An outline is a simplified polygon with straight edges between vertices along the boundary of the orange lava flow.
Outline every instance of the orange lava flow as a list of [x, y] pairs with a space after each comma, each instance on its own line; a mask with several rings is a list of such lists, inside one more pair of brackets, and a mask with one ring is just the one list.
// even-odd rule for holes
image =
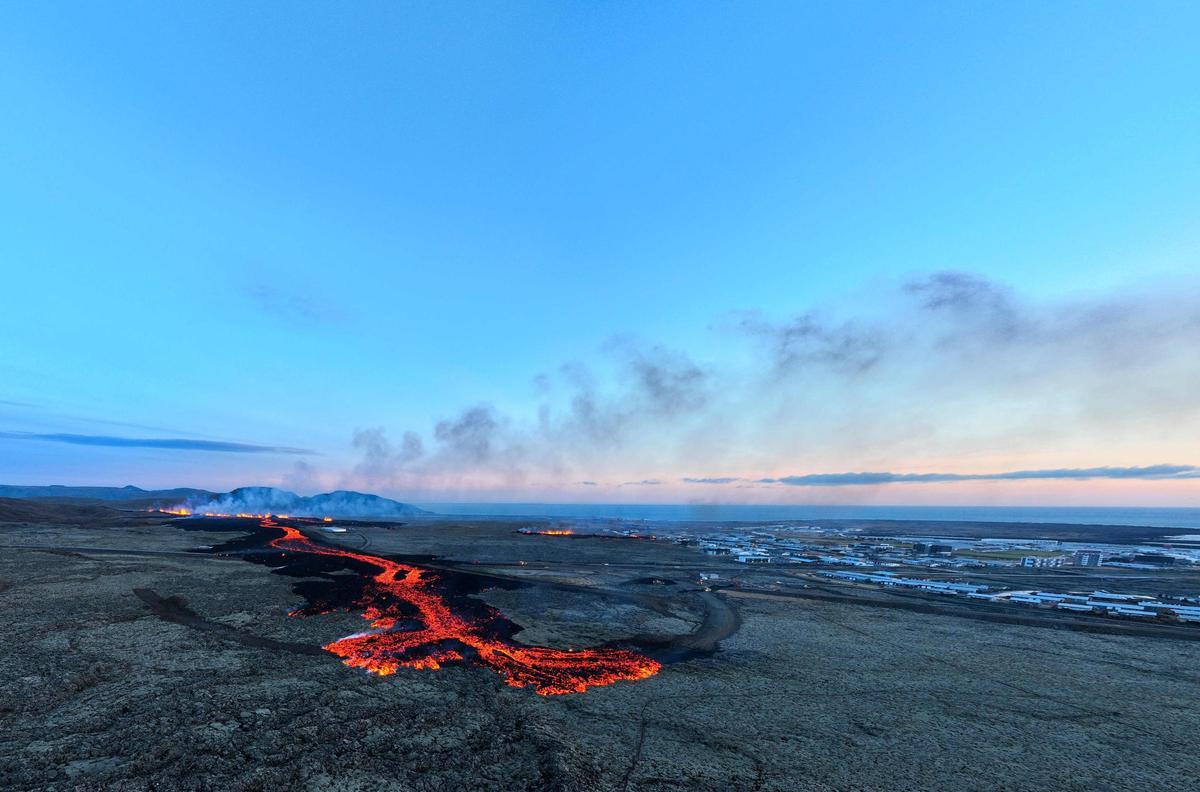
[[[446, 663], [466, 661], [463, 650], [472, 650], [475, 661], [500, 673], [508, 684], [515, 687], [532, 686], [537, 694], [550, 695], [584, 692], [590, 687], [650, 677], [660, 669], [661, 663], [631, 651], [613, 648], [562, 650], [520, 645], [486, 636], [485, 625], [455, 613], [430, 586], [437, 578], [426, 570], [380, 557], [313, 543], [296, 528], [265, 518], [261, 526], [281, 530], [284, 535], [269, 542], [272, 547], [283, 551], [342, 557], [378, 568], [358, 604], [375, 631], [349, 636], [325, 645], [324, 649], [342, 658], [345, 664], [383, 675], [393, 674], [400, 667], [435, 670]], [[409, 631], [396, 630], [397, 622], [406, 620], [405, 604], [416, 609], [422, 627]]]

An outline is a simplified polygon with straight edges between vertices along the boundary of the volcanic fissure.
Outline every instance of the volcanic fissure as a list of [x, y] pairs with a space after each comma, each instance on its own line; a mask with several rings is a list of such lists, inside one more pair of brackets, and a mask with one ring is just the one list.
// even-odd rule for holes
[[[393, 674], [402, 667], [431, 670], [450, 664], [465, 664], [488, 668], [500, 674], [509, 686], [532, 687], [537, 694], [552, 695], [585, 692], [588, 688], [650, 677], [660, 670], [660, 662], [629, 649], [607, 646], [573, 651], [523, 645], [511, 639], [517, 628], [495, 609], [476, 599], [450, 596], [440, 573], [388, 558], [319, 543], [306, 536], [297, 525], [299, 521], [267, 516], [259, 519], [257, 536], [250, 540], [239, 540], [214, 548], [214, 552], [243, 550], [249, 560], [275, 563], [279, 560], [316, 562], [316, 574], [325, 580], [299, 583], [295, 589], [307, 598], [307, 605], [292, 612], [294, 616], [313, 616], [340, 610], [357, 610], [370, 624], [370, 630], [333, 641], [322, 647], [348, 665], [381, 675]], [[340, 568], [358, 573], [351, 579], [329, 573]]]

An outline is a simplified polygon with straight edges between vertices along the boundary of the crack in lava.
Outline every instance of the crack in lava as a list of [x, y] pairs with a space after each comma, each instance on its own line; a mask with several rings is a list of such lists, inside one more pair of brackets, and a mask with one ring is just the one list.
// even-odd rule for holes
[[[283, 535], [270, 541], [270, 546], [281, 551], [343, 557], [378, 568], [358, 603], [375, 631], [349, 636], [325, 645], [324, 649], [342, 658], [345, 664], [381, 675], [393, 674], [398, 668], [437, 669], [445, 663], [471, 661], [500, 673], [508, 684], [515, 687], [532, 686], [539, 695], [551, 695], [584, 692], [590, 687], [608, 685], [618, 681], [643, 679], [656, 674], [661, 663], [629, 650], [610, 648], [563, 650], [520, 645], [486, 636], [486, 624], [457, 614], [429, 585], [437, 578], [429, 571], [375, 556], [313, 543], [296, 528], [264, 518], [259, 525], [282, 531]], [[407, 605], [417, 609], [422, 627], [408, 631], [397, 629], [397, 624], [408, 622], [402, 606]]]

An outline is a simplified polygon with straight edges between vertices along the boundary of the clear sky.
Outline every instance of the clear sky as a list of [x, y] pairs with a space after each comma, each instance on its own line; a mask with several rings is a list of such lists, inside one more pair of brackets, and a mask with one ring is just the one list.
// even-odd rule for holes
[[1200, 301], [1200, 6], [1193, 3], [204, 3], [7, 3], [0, 7], [0, 269], [0, 481], [138, 486], [280, 484], [306, 492], [346, 485], [412, 499], [1200, 505]]

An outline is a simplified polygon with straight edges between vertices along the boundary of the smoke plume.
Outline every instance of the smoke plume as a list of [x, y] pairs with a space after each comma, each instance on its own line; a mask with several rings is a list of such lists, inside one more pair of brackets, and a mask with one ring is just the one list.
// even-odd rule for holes
[[[527, 414], [505, 414], [484, 400], [442, 418], [424, 433], [408, 427], [395, 445], [383, 427], [359, 430], [352, 441], [360, 456], [351, 480], [398, 491], [460, 486], [511, 487], [532, 482], [595, 482], [595, 486], [647, 485], [667, 480], [693, 485], [812, 486], [1048, 478], [1154, 478], [1148, 474], [1121, 476], [1119, 470], [1147, 470], [1165, 460], [1144, 458], [1147, 446], [1181, 461], [1200, 437], [1200, 300], [1192, 286], [1037, 302], [975, 274], [938, 271], [875, 293], [855, 311], [804, 310], [788, 318], [745, 310], [711, 327], [712, 339], [700, 355], [624, 337], [606, 343], [592, 362], [571, 361], [533, 378], [536, 407]], [[945, 459], [968, 469], [925, 475], [919, 469], [945, 469]], [[894, 471], [886, 473], [821, 474], [829, 469]], [[680, 473], [701, 463], [705, 477], [682, 477]], [[988, 475], [988, 467], [1016, 472]]]

